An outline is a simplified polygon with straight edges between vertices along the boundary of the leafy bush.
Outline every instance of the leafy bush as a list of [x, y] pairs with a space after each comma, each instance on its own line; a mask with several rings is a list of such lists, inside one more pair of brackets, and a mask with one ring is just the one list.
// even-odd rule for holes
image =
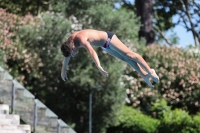
[[159, 128], [159, 131], [163, 133], [176, 132], [186, 132], [186, 131], [188, 132], [192, 130], [193, 129], [192, 126], [192, 120], [191, 116], [188, 115], [188, 113], [178, 109], [176, 109], [170, 112], [164, 112], [164, 116], [161, 120], [161, 124]]
[[4, 9], [0, 9], [0, 32], [4, 34], [0, 34], [0, 48], [4, 53], [3, 58], [7, 65], [5, 66], [14, 77], [19, 81], [24, 81], [25, 76], [19, 73], [20, 72], [25, 72], [29, 73], [33, 72], [38, 71], [40, 66], [44, 65], [41, 62], [41, 58], [39, 58], [37, 53], [36, 52], [32, 53], [29, 53], [24, 45], [24, 41], [20, 40], [20, 36], [24, 34], [19, 34], [19, 30], [22, 26], [27, 25], [33, 25], [37, 24], [33, 16], [29, 15], [23, 16], [25, 17], [20, 17], [14, 14], [7, 13]]
[[200, 131], [199, 129], [200, 119], [199, 114], [192, 116], [189, 115], [188, 112], [184, 111], [180, 109], [171, 110], [171, 107], [169, 106], [167, 106], [167, 102], [165, 100], [161, 100], [158, 102], [154, 103], [151, 109], [151, 110], [156, 118], [160, 120], [160, 124], [157, 129], [158, 133], [178, 133], [176, 132], [183, 133], [197, 133]]
[[4, 50], [3, 52], [0, 48], [0, 65], [1, 67], [5, 67], [5, 59], [3, 58], [5, 58], [4, 54], [5, 56]]
[[193, 124], [194, 130], [195, 128], [197, 132], [200, 132], [200, 125], [199, 127], [200, 123], [200, 113], [196, 114], [198, 115], [193, 116]]
[[107, 130], [108, 133], [110, 132], [115, 133], [147, 133], [154, 133], [156, 132], [158, 127], [160, 123], [159, 120], [154, 119], [148, 116], [143, 114], [137, 110], [136, 110], [131, 107], [124, 106], [123, 109], [118, 117], [119, 120], [119, 124], [114, 127], [112, 127]]
[[179, 109], [176, 109], [172, 111], [164, 111], [163, 114], [163, 118], [161, 118], [161, 123], [158, 129], [160, 131], [158, 132], [166, 133], [170, 133], [168, 132], [172, 133], [189, 131], [193, 130], [192, 123], [193, 125], [193, 122], [191, 117], [188, 113], [183, 111]]
[[200, 79], [200, 60], [199, 55], [186, 49], [185, 50], [175, 47], [158, 46], [150, 47], [141, 49], [140, 51], [144, 58], [149, 63], [150, 67], [155, 69], [160, 78], [160, 83], [155, 85], [155, 89], [150, 89], [139, 76], [130, 71], [125, 72], [126, 75], [136, 77], [127, 81], [126, 83], [129, 90], [129, 95], [130, 103], [144, 111], [149, 111], [152, 102], [156, 102], [158, 99], [162, 98], [166, 99], [168, 104], [172, 106], [172, 109], [176, 108], [180, 108], [184, 110], [188, 110], [191, 113], [195, 114], [200, 108], [200, 83], [199, 85]]
[[137, 40], [137, 38], [139, 27], [139, 20], [133, 12], [128, 12], [127, 10], [123, 9], [117, 9], [113, 10], [113, 7], [107, 4], [100, 4], [90, 7], [85, 13], [88, 15], [83, 16], [81, 20], [82, 24], [83, 24], [83, 28], [99, 29], [100, 30], [111, 31], [115, 33], [121, 40], [125, 41], [128, 39]]
[[154, 118], [158, 118], [159, 119], [164, 117], [164, 113], [166, 112], [170, 112], [171, 111], [171, 107], [166, 104], [168, 103], [164, 100], [162, 99], [157, 102], [152, 104], [152, 106], [150, 110], [152, 113], [152, 115]]
[[[71, 29], [69, 23], [63, 18], [59, 14], [49, 13], [45, 13], [41, 15], [42, 24], [38, 27], [33, 27], [29, 29], [25, 26], [19, 31], [23, 34], [20, 39], [27, 41], [25, 45], [32, 52], [38, 51], [37, 52], [42, 59], [43, 67], [40, 67], [39, 72], [43, 73], [40, 77], [31, 79], [31, 75], [26, 75], [26, 79], [31, 90], [34, 94], [45, 102], [47, 106], [53, 110], [69, 123], [74, 123], [76, 132], [81, 132], [87, 130], [88, 116], [88, 89], [92, 86], [101, 85], [103, 89], [102, 91], [95, 91], [93, 99], [94, 102], [93, 107], [93, 122], [94, 132], [102, 132], [108, 124], [116, 122], [118, 112], [115, 109], [119, 109], [124, 102], [125, 93], [120, 85], [120, 75], [122, 71], [122, 66], [117, 60], [109, 59], [108, 60], [109, 56], [105, 56], [101, 49], [97, 51], [102, 65], [109, 73], [109, 77], [105, 78], [100, 74], [94, 63], [92, 63], [91, 58], [87, 53], [87, 52], [80, 48], [80, 53], [76, 57], [71, 59], [67, 69], [68, 69], [67, 73], [70, 80], [64, 83], [60, 77], [61, 63], [63, 57], [60, 51], [60, 45], [73, 29]], [[69, 114], [66, 117], [66, 112]], [[106, 64], [110, 64], [109, 66]]]
[[152, 104], [151, 110], [153, 113], [152, 117], [137, 110], [130, 107], [124, 106], [119, 116], [118, 117], [118, 124], [114, 126], [109, 127], [107, 130], [108, 133], [112, 132], [113, 133], [133, 133], [131, 132], [138, 133], [199, 133], [200, 131], [199, 124], [200, 126], [200, 114], [195, 115], [191, 116], [187, 112], [180, 109], [171, 110], [171, 107], [167, 105], [166, 101], [162, 99], [162, 100]]

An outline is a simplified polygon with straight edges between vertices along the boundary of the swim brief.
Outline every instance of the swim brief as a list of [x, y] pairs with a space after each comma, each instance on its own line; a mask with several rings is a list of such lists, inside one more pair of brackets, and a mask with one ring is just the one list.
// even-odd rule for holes
[[108, 39], [107, 39], [105, 44], [103, 46], [104, 51], [105, 50], [110, 49], [109, 44], [114, 34], [115, 33], [109, 32], [111, 31], [106, 31], [107, 35], [108, 35]]

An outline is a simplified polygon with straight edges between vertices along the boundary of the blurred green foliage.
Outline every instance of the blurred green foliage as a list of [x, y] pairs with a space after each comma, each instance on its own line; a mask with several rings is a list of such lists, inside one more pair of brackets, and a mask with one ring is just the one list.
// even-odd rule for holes
[[[143, 43], [137, 44], [137, 34], [139, 26], [138, 20], [133, 13], [124, 9], [117, 9], [113, 8], [113, 1], [91, 2], [88, 0], [84, 1], [72, 0], [64, 1], [60, 0], [46, 3], [47, 5], [42, 6], [39, 14], [36, 13], [36, 7], [30, 9], [22, 10], [21, 6], [11, 1], [10, 5], [4, 6], [8, 11], [16, 14], [9, 13], [4, 10], [0, 9], [0, 33], [0, 51], [0, 65], [6, 63], [6, 67], [13, 77], [19, 81], [51, 109], [68, 124], [72, 126], [78, 132], [87, 132], [88, 122], [88, 89], [93, 86], [102, 85], [101, 89], [94, 91], [93, 96], [93, 131], [105, 133], [107, 129], [117, 133], [122, 132], [148, 132], [156, 132], [160, 133], [169, 132], [183, 132], [181, 133], [192, 132], [196, 133], [200, 132], [199, 126], [200, 122], [199, 107], [199, 97], [200, 93], [199, 89], [200, 69], [199, 59], [200, 55], [199, 49], [192, 47], [184, 50], [176, 47], [157, 46], [151, 47], [144, 47]], [[113, 31], [120, 39], [134, 51], [142, 55], [152, 68], [154, 68], [160, 77], [161, 82], [155, 85], [155, 89], [150, 89], [146, 84], [132, 68], [126, 64], [107, 54], [100, 49], [96, 49], [98, 53], [102, 66], [109, 72], [109, 78], [104, 78], [95, 67], [95, 65], [85, 50], [80, 49], [80, 53], [76, 57], [71, 59], [67, 71], [69, 81], [63, 82], [60, 77], [60, 73], [63, 57], [60, 51], [60, 44], [74, 31], [83, 28], [90, 28]], [[123, 107], [126, 95], [125, 87], [127, 90], [127, 96], [129, 100], [125, 105], [132, 106], [138, 110], [136, 110], [131, 107]], [[21, 8], [19, 11], [15, 9]]]
[[[114, 6], [115, 3], [119, 1], [117, 0], [110, 0], [112, 1], [104, 0], [69, 0], [65, 1], [67, 0], [63, 0], [57, 1], [55, 0], [56, 5], [58, 6], [60, 2], [61, 3], [63, 4], [61, 5], [66, 5], [64, 9], [65, 9], [64, 12], [67, 17], [70, 17], [71, 15], [75, 16], [79, 19], [80, 19], [84, 16], [88, 14], [87, 13], [90, 7], [91, 8], [103, 5], [111, 6], [109, 8]], [[102, 10], [103, 10], [107, 9], [103, 7]]]
[[199, 97], [200, 95], [200, 87], [199, 83], [200, 75], [200, 66], [199, 55], [190, 49], [184, 50], [177, 47], [156, 46], [154, 47], [149, 47], [141, 49], [140, 51], [147, 62], [150, 62], [150, 66], [155, 69], [160, 78], [160, 84], [155, 84], [155, 88], [153, 89], [148, 88], [142, 80], [138, 75], [132, 72], [132, 70], [127, 69], [125, 77], [136, 77], [131, 79], [127, 78], [125, 83], [129, 89], [129, 93], [128, 96], [130, 100], [129, 104], [139, 108], [143, 111], [148, 113], [148, 112], [151, 107], [151, 102], [155, 102], [161, 98], [166, 99], [168, 104], [172, 106], [172, 109], [176, 108], [180, 108], [187, 111], [191, 114], [195, 114], [199, 111], [200, 107], [199, 103], [200, 103]]
[[[29, 15], [21, 17], [2, 11], [3, 19], [1, 20], [3, 29], [6, 35], [2, 36], [2, 43], [1, 48], [5, 51], [8, 56], [6, 62], [10, 73], [28, 89], [39, 99], [43, 102], [64, 120], [70, 125], [74, 127], [77, 132], [86, 132], [88, 128], [88, 89], [93, 86], [101, 85], [103, 89], [97, 90], [93, 93], [93, 132], [105, 132], [107, 126], [117, 123], [118, 110], [121, 108], [125, 101], [126, 93], [123, 88], [121, 75], [123, 72], [124, 65], [113, 57], [107, 54], [100, 49], [96, 49], [98, 53], [102, 65], [109, 73], [109, 77], [106, 78], [101, 75], [90, 57], [84, 49], [80, 49], [80, 53], [76, 57], [71, 59], [67, 69], [67, 73], [70, 81], [63, 82], [60, 75], [63, 57], [60, 51], [60, 44], [67, 39], [71, 32], [75, 30], [79, 24], [79, 22], [75, 23], [72, 18], [68, 19], [64, 17], [64, 14], [55, 12], [44, 12], [36, 17]], [[128, 30], [131, 26], [125, 26], [129, 24], [122, 21], [120, 25], [125, 28], [120, 30], [120, 27], [115, 27], [117, 32], [129, 31], [129, 35], [136, 35], [136, 31], [132, 30]], [[105, 29], [99, 24], [101, 19], [97, 15], [95, 19], [99, 21], [93, 22], [93, 28], [97, 24], [99, 29]], [[127, 13], [123, 10], [119, 10], [115, 12], [122, 13], [128, 18], [135, 15]], [[121, 18], [115, 15], [116, 21], [120, 21]], [[107, 16], [105, 13], [105, 19], [112, 15], [107, 13]], [[6, 26], [8, 27], [3, 26], [12, 23], [12, 27]], [[112, 9], [107, 5], [101, 7]], [[126, 34], [120, 36], [124, 39]], [[108, 30], [109, 27], [113, 25], [108, 24]], [[3, 20], [8, 17], [7, 21]], [[110, 12], [108, 9], [104, 11]], [[133, 23], [137, 23], [134, 19]]]
[[105, 4], [101, 4], [99, 5], [93, 6], [90, 8], [85, 12], [88, 15], [85, 15], [80, 19], [82, 24], [83, 24], [83, 29], [94, 29], [114, 31], [116, 35], [120, 38], [120, 40], [126, 41], [128, 39], [133, 39], [137, 40], [137, 32], [139, 29], [139, 20], [133, 12], [129, 12], [128, 10], [124, 9], [115, 9], [114, 11], [113, 7], [110, 6]]
[[145, 115], [139, 111], [130, 107], [124, 106], [119, 116], [118, 117], [119, 121], [119, 125], [115, 127], [110, 128], [107, 132], [112, 131], [112, 133], [133, 133], [131, 132], [138, 133], [155, 133], [160, 123], [159, 120], [157, 120]]
[[180, 109], [171, 110], [171, 107], [167, 105], [167, 103], [165, 100], [161, 99], [161, 100], [153, 104], [151, 111], [153, 111], [155, 115], [151, 117], [137, 110], [127, 106], [124, 106], [119, 116], [118, 115], [119, 122], [118, 124], [109, 128], [108, 127], [107, 133], [133, 133], [131, 132], [138, 133], [196, 133], [200, 132], [199, 123], [200, 125], [200, 115], [198, 114], [190, 116], [187, 112]]
[[[199, 114], [189, 116], [191, 115], [187, 114], [189, 113], [180, 109], [170, 110], [169, 109], [171, 107], [167, 106], [167, 102], [163, 100], [160, 100], [162, 101], [156, 103], [154, 107], [154, 109], [158, 108], [162, 106], [164, 107], [168, 107], [169, 108], [167, 110], [163, 110], [162, 113], [164, 115], [160, 116], [159, 115], [160, 123], [160, 124], [157, 130], [158, 130], [159, 133], [178, 133], [176, 132], [185, 133], [196, 133], [200, 132], [199, 127], [198, 125], [200, 124], [199, 121], [200, 119]], [[154, 111], [156, 110], [151, 110]]]
[[[178, 44], [179, 39], [177, 35], [172, 32], [169, 36], [170, 33], [166, 31], [173, 31], [174, 27], [177, 26], [183, 26], [185, 29], [185, 31], [192, 33], [193, 37], [195, 38], [193, 43], [197, 46], [200, 44], [196, 41], [199, 40], [200, 42], [200, 32], [199, 27], [200, 27], [199, 23], [200, 19], [200, 15], [199, 8], [200, 10], [200, 5], [198, 0], [154, 0], [153, 3], [153, 21], [154, 29], [156, 30], [157, 38], [156, 38], [158, 43], [159, 40], [159, 44], [160, 43], [164, 41], [171, 46], [171, 45]], [[119, 0], [120, 4], [121, 4], [122, 8], [128, 9], [130, 11], [136, 12], [135, 4], [134, 0], [131, 1], [127, 0]], [[174, 16], [176, 19], [172, 20]]]
[[20, 15], [24, 15], [22, 16], [29, 14], [29, 13], [33, 15], [38, 15], [39, 12], [48, 10], [50, 2], [52, 1], [50, 0], [34, 0], [36, 1], [28, 0], [16, 0], [18, 1], [14, 0], [0, 0], [0, 7], [5, 9], [9, 12]]
[[5, 67], [4, 55], [5, 55], [4, 51], [0, 49], [0, 65], [1, 67]]

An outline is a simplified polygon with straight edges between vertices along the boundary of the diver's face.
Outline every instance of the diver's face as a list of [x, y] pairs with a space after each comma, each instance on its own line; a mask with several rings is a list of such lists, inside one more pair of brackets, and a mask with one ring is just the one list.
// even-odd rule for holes
[[78, 52], [78, 47], [77, 49], [74, 45], [73, 47], [71, 56], [73, 57], [78, 54], [79, 50]]

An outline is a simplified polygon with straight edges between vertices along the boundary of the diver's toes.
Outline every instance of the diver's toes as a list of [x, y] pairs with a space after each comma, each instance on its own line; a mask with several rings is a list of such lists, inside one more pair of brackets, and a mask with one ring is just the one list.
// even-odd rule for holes
[[154, 87], [153, 86], [149, 80], [150, 79], [145, 79], [145, 81], [150, 87]]
[[159, 83], [159, 78], [152, 77], [152, 78], [154, 82]]

